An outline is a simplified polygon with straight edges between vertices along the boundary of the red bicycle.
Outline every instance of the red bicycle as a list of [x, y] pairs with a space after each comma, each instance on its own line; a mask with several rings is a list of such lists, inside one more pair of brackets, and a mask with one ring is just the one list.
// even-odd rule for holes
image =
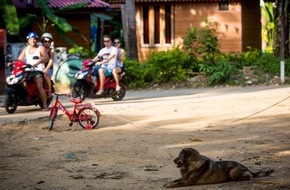
[[98, 110], [90, 103], [82, 103], [82, 99], [75, 99], [71, 98], [70, 101], [75, 104], [74, 105], [73, 109], [69, 110], [64, 107], [59, 99], [60, 96], [69, 96], [66, 94], [61, 94], [53, 93], [56, 97], [55, 103], [54, 104], [51, 108], [49, 120], [49, 130], [53, 130], [54, 122], [56, 118], [58, 113], [58, 109], [62, 110], [67, 117], [68, 117], [71, 122], [70, 122], [69, 126], [73, 126], [73, 122], [77, 122], [79, 123], [81, 127], [88, 130], [93, 129], [97, 126], [99, 122], [100, 114]]

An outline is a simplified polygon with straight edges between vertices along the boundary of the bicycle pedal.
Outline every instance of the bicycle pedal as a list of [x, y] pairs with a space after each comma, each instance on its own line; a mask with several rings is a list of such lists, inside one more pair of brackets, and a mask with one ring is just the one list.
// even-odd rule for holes
[[69, 123], [69, 124], [70, 128], [73, 124], [73, 122]]

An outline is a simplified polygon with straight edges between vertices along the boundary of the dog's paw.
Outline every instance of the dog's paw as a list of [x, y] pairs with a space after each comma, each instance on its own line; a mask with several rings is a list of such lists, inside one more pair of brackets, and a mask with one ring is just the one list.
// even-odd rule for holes
[[173, 186], [172, 187], [171, 183], [167, 183], [163, 185], [165, 188], [172, 188]]

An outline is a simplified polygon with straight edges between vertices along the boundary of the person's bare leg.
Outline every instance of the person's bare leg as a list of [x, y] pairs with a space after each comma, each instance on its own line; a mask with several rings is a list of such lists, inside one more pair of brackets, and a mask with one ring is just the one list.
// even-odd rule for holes
[[119, 91], [121, 88], [119, 84], [119, 77], [118, 73], [122, 72], [121, 71], [121, 68], [120, 67], [116, 67], [113, 69], [113, 73], [112, 71], [115, 80], [116, 82], [116, 91]]
[[48, 91], [51, 92], [51, 80], [49, 75], [47, 74], [49, 73], [44, 73], [44, 78], [45, 82], [48, 87]]
[[104, 88], [105, 74], [105, 70], [103, 69], [99, 69], [99, 74], [100, 86], [98, 92], [97, 91], [96, 95], [100, 95], [104, 92]]
[[42, 77], [36, 76], [34, 80], [37, 86], [39, 92], [40, 98], [42, 101], [43, 108], [44, 110], [47, 109], [47, 103], [46, 94], [43, 87], [43, 81]]

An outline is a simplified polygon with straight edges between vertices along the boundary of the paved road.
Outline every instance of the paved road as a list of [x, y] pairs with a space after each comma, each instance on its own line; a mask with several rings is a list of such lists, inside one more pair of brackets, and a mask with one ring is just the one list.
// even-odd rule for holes
[[[238, 94], [251, 92], [252, 93], [264, 93], [276, 91], [279, 93], [280, 97], [285, 97], [289, 96], [290, 90], [289, 86], [253, 86], [249, 87], [234, 87], [212, 88], [186, 89], [177, 89], [161, 90], [127, 91], [126, 96], [123, 101], [116, 102], [109, 98], [87, 99], [86, 101], [93, 103], [97, 106], [102, 110], [113, 110], [118, 107], [122, 106], [122, 109], [126, 109], [126, 105], [137, 104], [141, 102], [151, 102], [155, 99], [166, 98], [170, 101], [174, 101], [187, 95], [192, 95], [191, 98], [204, 98], [211, 97], [211, 101], [213, 100], [212, 97], [223, 95], [227, 95], [232, 94], [233, 96]], [[49, 112], [40, 111], [40, 108], [35, 106], [24, 106], [18, 107], [14, 114], [9, 114], [5, 111], [4, 107], [4, 95], [0, 95], [0, 125], [6, 125], [10, 123], [18, 122], [22, 123], [37, 119], [43, 119], [48, 118]], [[68, 98], [63, 98], [64, 105], [69, 108], [72, 106]], [[139, 112], [143, 112], [140, 109]]]

